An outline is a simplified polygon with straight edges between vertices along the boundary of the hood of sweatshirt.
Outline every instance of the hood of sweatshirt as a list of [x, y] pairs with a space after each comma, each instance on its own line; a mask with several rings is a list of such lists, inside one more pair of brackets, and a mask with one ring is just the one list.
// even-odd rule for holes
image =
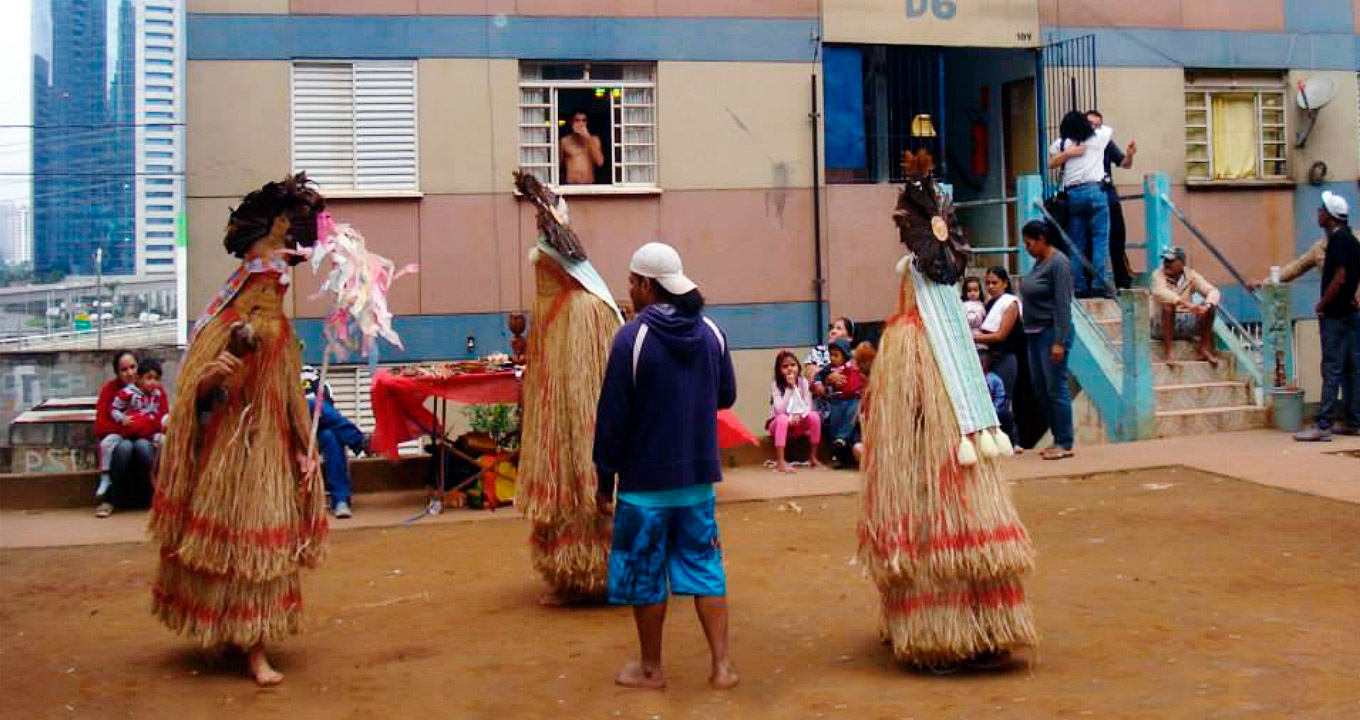
[[702, 320], [702, 314], [682, 317], [671, 304], [653, 304], [644, 309], [638, 318], [649, 327], [649, 337], [655, 336], [676, 358], [688, 361], [702, 351], [706, 346], [705, 334], [711, 331]]

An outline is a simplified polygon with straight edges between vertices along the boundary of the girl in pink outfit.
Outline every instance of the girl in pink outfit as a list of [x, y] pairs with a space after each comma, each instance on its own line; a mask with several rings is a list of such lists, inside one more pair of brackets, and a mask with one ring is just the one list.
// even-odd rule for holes
[[800, 362], [792, 352], [785, 350], [778, 354], [775, 363], [771, 400], [771, 415], [766, 427], [773, 436], [776, 453], [776, 471], [784, 473], [793, 473], [793, 469], [786, 460], [785, 449], [789, 437], [809, 436], [811, 445], [810, 464], [815, 468], [820, 466], [817, 455], [821, 432], [821, 418], [813, 403], [808, 380], [802, 375]]

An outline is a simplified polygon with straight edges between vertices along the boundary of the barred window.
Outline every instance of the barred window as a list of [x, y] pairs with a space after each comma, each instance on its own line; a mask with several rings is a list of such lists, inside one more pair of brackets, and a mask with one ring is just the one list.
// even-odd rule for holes
[[547, 184], [555, 185], [657, 187], [656, 83], [654, 63], [521, 62], [520, 71], [519, 165]]
[[1188, 71], [1186, 75], [1185, 96], [1186, 165], [1187, 179], [1191, 181], [1224, 181], [1283, 180], [1288, 178], [1288, 149], [1286, 119], [1286, 82], [1283, 74], [1276, 72]]

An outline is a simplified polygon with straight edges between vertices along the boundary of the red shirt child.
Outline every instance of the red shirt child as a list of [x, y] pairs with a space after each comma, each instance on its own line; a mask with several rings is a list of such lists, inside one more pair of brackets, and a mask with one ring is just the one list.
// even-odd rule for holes
[[139, 363], [137, 380], [121, 389], [114, 397], [111, 413], [113, 420], [121, 425], [117, 433], [127, 439], [149, 439], [158, 440], [169, 412], [169, 399], [161, 385], [161, 364], [153, 359], [146, 359]]

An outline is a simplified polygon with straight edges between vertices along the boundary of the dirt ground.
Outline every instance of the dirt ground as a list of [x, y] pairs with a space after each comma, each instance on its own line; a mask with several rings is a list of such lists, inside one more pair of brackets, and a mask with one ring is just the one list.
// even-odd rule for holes
[[331, 560], [304, 580], [310, 616], [306, 633], [279, 646], [276, 663], [288, 676], [281, 688], [258, 690], [230, 663], [212, 664], [193, 646], [163, 630], [147, 613], [154, 550], [146, 544], [0, 552], [0, 711], [7, 717], [386, 719], [434, 715], [453, 718], [869, 718], [1331, 718], [1360, 718], [1356, 658], [1360, 641], [1360, 507], [1209, 476], [1173, 470], [1062, 480], [1025, 481], [1014, 490], [1040, 554], [1038, 570], [1026, 581], [1044, 642], [1008, 671], [938, 676], [899, 668], [876, 637], [875, 591], [851, 560], [858, 501], [850, 496], [800, 499], [798, 513], [782, 501], [720, 505], [731, 593], [733, 654], [744, 681], [734, 692], [710, 691], [702, 636], [688, 601], [674, 600], [665, 641], [671, 688], [661, 693], [616, 689], [611, 675], [636, 649], [630, 615], [621, 608], [548, 609], [534, 602], [543, 589], [528, 565], [525, 522], [512, 520], [333, 533]]

